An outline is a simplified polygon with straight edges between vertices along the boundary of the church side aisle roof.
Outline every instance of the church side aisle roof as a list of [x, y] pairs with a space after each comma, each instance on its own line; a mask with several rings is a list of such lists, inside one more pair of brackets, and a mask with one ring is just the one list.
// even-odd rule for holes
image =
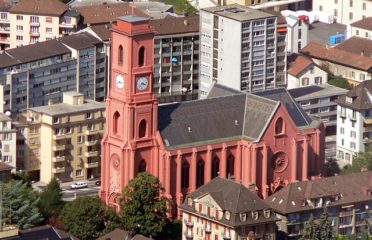
[[312, 120], [297, 104], [285, 89], [280, 89], [276, 90], [271, 90], [253, 94], [245, 93], [232, 94], [227, 96], [218, 97], [179, 103], [168, 104], [159, 106], [158, 128], [165, 143], [166, 147], [170, 148], [184, 146], [200, 145], [202, 143], [207, 143], [218, 142], [224, 140], [232, 140], [244, 138], [253, 141], [258, 140], [265, 130], [275, 112], [281, 103], [286, 107], [297, 127], [305, 127], [311, 125]]

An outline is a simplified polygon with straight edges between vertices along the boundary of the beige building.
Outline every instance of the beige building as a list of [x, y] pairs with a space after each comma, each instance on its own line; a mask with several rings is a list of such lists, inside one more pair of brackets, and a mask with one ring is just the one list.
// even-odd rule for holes
[[350, 24], [356, 21], [358, 21], [364, 18], [372, 16], [372, 0], [313, 0], [313, 10], [317, 10], [325, 12], [334, 15], [335, 21], [342, 24]]
[[351, 29], [351, 36], [353, 36], [365, 38], [370, 39], [372, 40], [372, 16], [371, 16], [355, 22], [351, 24], [350, 23]]
[[12, 171], [15, 171], [16, 169], [16, 130], [12, 128], [12, 123], [11, 118], [6, 115], [2, 113], [0, 113], [0, 162], [4, 162], [12, 167]]
[[63, 182], [75, 180], [81, 180], [91, 178], [95, 178], [100, 176], [100, 143], [103, 133], [105, 118], [105, 103], [96, 102], [91, 100], [84, 100], [84, 95], [74, 92], [65, 92], [63, 96], [63, 103], [53, 105], [37, 107], [29, 109], [27, 120], [27, 130], [25, 144], [28, 150], [25, 156], [25, 170], [35, 177], [39, 173], [41, 182], [49, 182], [52, 177], [55, 177]]
[[[0, 22], [5, 21], [9, 22], [8, 34], [7, 38], [4, 34], [2, 42], [6, 41], [11, 49], [20, 46], [39, 42], [56, 38], [70, 33], [76, 31], [79, 15], [76, 11], [69, 10], [65, 4], [58, 0], [24, 0], [8, 10], [6, 19], [0, 20]], [[3, 14], [5, 18], [5, 13], [3, 13]]]
[[180, 207], [182, 214], [182, 239], [205, 239], [209, 240], [220, 239], [243, 240], [260, 239], [275, 239], [275, 222], [278, 220], [270, 207], [253, 192], [244, 186], [232, 180], [217, 177], [187, 196], [184, 203]]

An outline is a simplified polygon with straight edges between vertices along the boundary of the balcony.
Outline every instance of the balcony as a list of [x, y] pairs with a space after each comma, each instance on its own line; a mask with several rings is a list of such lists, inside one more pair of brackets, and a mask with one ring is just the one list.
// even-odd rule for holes
[[367, 125], [371, 125], [372, 123], [372, 118], [365, 118], [364, 123]]
[[353, 210], [349, 210], [351, 211], [344, 211], [340, 212], [339, 217], [343, 217], [352, 216], [353, 214]]
[[185, 225], [188, 227], [193, 227], [194, 226], [194, 222], [192, 221], [184, 220]]
[[211, 233], [212, 229], [211, 230], [211, 225], [206, 225], [204, 228], [205, 232], [207, 233]]
[[357, 119], [356, 120], [356, 115], [354, 115], [350, 114], [349, 116], [348, 114], [348, 118], [352, 121], [356, 121]]
[[98, 156], [98, 151], [87, 151], [89, 152], [85, 152], [85, 156], [88, 157], [94, 157]]
[[0, 21], [0, 23], [9, 23], [10, 19], [8, 18], [1, 18]]
[[97, 168], [99, 166], [99, 162], [92, 162], [90, 163], [85, 163], [84, 166], [86, 168]]
[[6, 27], [4, 28], [0, 28], [0, 33], [9, 33], [10, 31], [10, 27]]
[[10, 38], [0, 38], [0, 43], [10, 43]]
[[72, 23], [61, 22], [59, 25], [60, 28], [73, 28], [76, 26]]
[[101, 133], [103, 133], [103, 130], [91, 129], [90, 130], [86, 130], [85, 133], [87, 135], [93, 135]]
[[63, 144], [59, 144], [52, 147], [53, 152], [54, 151], [62, 151], [67, 149], [67, 146]]
[[337, 114], [339, 117], [346, 118], [346, 112], [338, 111], [337, 110]]
[[39, 37], [40, 35], [40, 33], [38, 32], [30, 32], [31, 37]]
[[363, 144], [368, 144], [372, 142], [372, 139], [366, 137], [366, 139], [365, 137], [362, 141]]
[[61, 140], [66, 139], [66, 135], [62, 134], [57, 134], [59, 135], [53, 135], [53, 140]]
[[53, 172], [54, 174], [58, 173], [62, 173], [65, 172], [65, 167], [55, 167], [57, 168], [53, 168]]
[[221, 233], [222, 238], [225, 239], [231, 239], [231, 237], [230, 233]]
[[88, 139], [85, 143], [86, 146], [93, 146], [97, 144], [98, 142], [98, 140], [88, 141]]
[[65, 156], [56, 156], [58, 157], [53, 157], [52, 160], [54, 163], [58, 162], [62, 162], [66, 160]]
[[40, 26], [40, 23], [38, 22], [31, 22], [30, 20], [30, 26], [36, 26], [36, 27]]
[[188, 239], [192, 239], [193, 237], [193, 233], [191, 232], [184, 232], [184, 236]]

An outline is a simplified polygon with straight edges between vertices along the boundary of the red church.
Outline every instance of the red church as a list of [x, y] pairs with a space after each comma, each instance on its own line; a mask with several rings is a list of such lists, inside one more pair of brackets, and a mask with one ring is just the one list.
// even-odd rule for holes
[[106, 131], [102, 143], [102, 182], [100, 196], [107, 204], [118, 208], [117, 197], [124, 187], [140, 172], [146, 171], [158, 177], [165, 189], [165, 193], [176, 203], [174, 209], [182, 203], [185, 195], [217, 176], [233, 178], [248, 187], [255, 187], [257, 192], [264, 198], [289, 183], [308, 179], [321, 174], [324, 162], [324, 129], [320, 120], [311, 119], [295, 102], [285, 89], [278, 89], [260, 92], [253, 94], [230, 91], [222, 86], [215, 85], [208, 99], [160, 105], [153, 93], [154, 31], [150, 26], [148, 19], [136, 16], [125, 16], [117, 19], [117, 23], [112, 26], [111, 70], [110, 93], [107, 99], [106, 116], [107, 120]]

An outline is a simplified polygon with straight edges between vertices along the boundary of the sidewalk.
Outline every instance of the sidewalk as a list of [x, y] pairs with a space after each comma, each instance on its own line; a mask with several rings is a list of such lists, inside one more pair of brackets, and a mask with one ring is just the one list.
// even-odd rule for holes
[[[84, 182], [89, 184], [90, 183], [94, 183], [98, 180], [100, 180], [100, 178], [94, 178], [92, 179], [84, 180], [79, 180], [67, 182], [60, 182], [60, 187], [63, 189], [70, 188], [71, 185], [77, 182]], [[32, 184], [32, 186], [35, 190], [39, 191], [43, 189], [48, 184], [40, 181]]]

